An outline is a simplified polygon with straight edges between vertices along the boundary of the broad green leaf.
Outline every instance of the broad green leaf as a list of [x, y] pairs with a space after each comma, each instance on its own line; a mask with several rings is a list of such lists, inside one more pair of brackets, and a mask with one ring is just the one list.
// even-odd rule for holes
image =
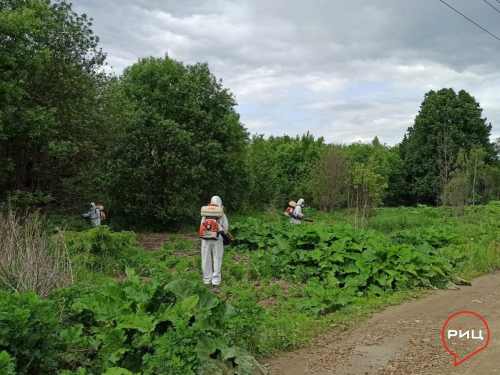
[[362, 261], [357, 260], [355, 264], [360, 269], [361, 273], [366, 273], [370, 274], [372, 272], [372, 268], [371, 264], [368, 264]]
[[434, 266], [431, 266], [432, 270], [433, 270], [438, 273], [442, 275], [442, 276], [446, 276], [444, 272], [438, 267]]
[[126, 268], [125, 273], [130, 281], [137, 284], [141, 283], [141, 279], [136, 273], [134, 269], [127, 267]]
[[343, 272], [348, 274], [349, 273], [360, 273], [360, 271], [359, 267], [354, 264], [345, 264], [344, 267], [340, 267], [340, 268]]
[[190, 296], [197, 294], [197, 284], [189, 280], [179, 279], [174, 281], [173, 281], [166, 285], [164, 289], [173, 293], [177, 297], [179, 302]]
[[[224, 361], [228, 360], [226, 359], [234, 358], [237, 356], [237, 352], [235, 347], [229, 347], [231, 348], [226, 348], [221, 351], [222, 357], [221, 359]], [[215, 352], [215, 349], [214, 350]]]
[[115, 364], [122, 358], [125, 353], [129, 351], [129, 349], [118, 349], [109, 355], [108, 360], [113, 363]]
[[67, 343], [76, 343], [81, 336], [83, 331], [83, 325], [81, 324], [75, 325], [77, 326], [67, 328], [66, 330], [62, 331], [60, 335], [61, 339]]
[[370, 262], [374, 261], [378, 259], [377, 253], [375, 249], [370, 248], [362, 252], [362, 260], [365, 262]]
[[340, 281], [335, 277], [336, 273], [334, 272], [330, 272], [328, 275], [327, 279], [327, 283], [329, 287], [334, 287], [339, 285], [340, 283]]
[[100, 287], [99, 290], [104, 296], [108, 297], [112, 297], [116, 299], [123, 299], [124, 295], [124, 293], [123, 289], [118, 286], [117, 284], [113, 283], [107, 283]]
[[309, 256], [314, 260], [319, 261], [323, 255], [323, 252], [320, 250], [317, 249], [309, 252]]
[[198, 295], [194, 295], [190, 297], [189, 297], [184, 300], [179, 304], [179, 308], [181, 312], [183, 315], [187, 315], [191, 313], [191, 312], [196, 306], [200, 300], [200, 298]]
[[344, 256], [344, 258], [350, 259], [358, 261], [361, 261], [362, 256], [363, 256], [362, 254], [352, 253], [345, 253]]
[[344, 262], [344, 256], [345, 255], [336, 253], [331, 256], [331, 260], [334, 262], [336, 262], [340, 263]]
[[309, 252], [305, 250], [301, 250], [297, 252], [299, 257], [299, 260], [303, 262], [307, 261], [308, 259], [308, 254]]
[[350, 250], [354, 250], [359, 252], [363, 251], [363, 246], [359, 244], [352, 243], [346, 247], [348, 248], [346, 249]]
[[146, 302], [150, 300], [152, 296], [152, 293], [151, 295], [146, 292], [142, 290], [138, 289], [136, 285], [132, 286], [128, 286], [123, 289], [126, 298], [135, 302], [138, 303]]
[[196, 349], [201, 360], [207, 359], [216, 351], [217, 347], [217, 343], [214, 339], [207, 337], [202, 337], [198, 339], [198, 340]]
[[156, 324], [152, 322], [155, 319], [151, 316], [145, 315], [129, 315], [116, 327], [119, 329], [135, 329], [140, 332], [147, 333], [152, 332], [155, 328]]
[[417, 276], [417, 274], [415, 266], [416, 265], [410, 264], [406, 266], [406, 270], [410, 273], [416, 276]]
[[119, 321], [123, 320], [126, 316], [131, 315], [132, 311], [129, 309], [130, 303], [125, 303], [124, 301], [101, 295], [90, 295], [78, 300], [73, 304], [73, 308], [78, 309], [86, 309], [92, 311], [96, 320], [100, 322], [108, 322], [114, 320]]
[[366, 277], [363, 275], [357, 275], [355, 276], [347, 276], [345, 280], [345, 286], [348, 287], [357, 287], [366, 286], [367, 284], [367, 277]]

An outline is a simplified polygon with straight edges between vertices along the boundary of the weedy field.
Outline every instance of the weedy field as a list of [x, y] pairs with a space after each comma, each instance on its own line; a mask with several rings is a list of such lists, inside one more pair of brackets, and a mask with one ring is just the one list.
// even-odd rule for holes
[[[0, 281], [3, 289], [0, 293], [0, 374], [108, 374], [197, 374], [202, 375], [225, 374], [251, 375], [267, 373], [258, 363], [261, 358], [305, 346], [311, 338], [327, 330], [342, 329], [365, 318], [378, 309], [423, 295], [435, 288], [444, 288], [457, 278], [470, 279], [500, 267], [500, 202], [493, 202], [488, 205], [471, 207], [458, 218], [450, 208], [444, 220], [441, 208], [378, 208], [365, 229], [352, 227], [353, 213], [347, 210], [327, 214], [308, 210], [307, 215], [316, 221], [296, 226], [272, 212], [229, 218], [235, 241], [225, 249], [222, 286], [215, 291], [201, 284], [199, 242], [192, 233], [164, 234], [137, 234], [133, 232], [114, 232], [105, 226], [90, 230], [59, 232], [51, 222], [32, 220], [19, 226], [19, 241], [44, 241], [45, 259], [54, 259], [53, 270], [70, 261], [70, 268], [63, 268], [68, 277], [57, 279], [50, 294], [37, 289], [37, 280], [19, 271], [20, 256], [13, 247], [0, 268]], [[16, 229], [3, 225], [0, 235], [4, 237]], [[25, 229], [42, 224], [44, 232]], [[64, 247], [60, 248], [55, 238], [64, 237]], [[32, 266], [39, 271], [43, 266], [35, 262]]]

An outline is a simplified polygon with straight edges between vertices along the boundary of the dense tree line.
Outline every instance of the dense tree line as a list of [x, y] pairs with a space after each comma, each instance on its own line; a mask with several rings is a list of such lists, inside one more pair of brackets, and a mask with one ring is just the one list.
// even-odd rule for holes
[[98, 48], [99, 40], [91, 30], [91, 19], [73, 12], [70, 4], [63, 1], [35, 0], [5, 0], [0, 3], [0, 201], [22, 208], [36, 207], [63, 212], [77, 212], [91, 200], [105, 203], [112, 217], [128, 226], [139, 223], [164, 225], [196, 217], [200, 205], [216, 194], [221, 196], [228, 209], [241, 210], [283, 206], [291, 198], [304, 198], [313, 206], [326, 211], [344, 207], [355, 208], [361, 220], [372, 207], [383, 205], [438, 204], [461, 206], [498, 199], [500, 176], [497, 146], [489, 141], [491, 127], [482, 116], [481, 106], [468, 92], [449, 89], [427, 92], [415, 121], [400, 144], [392, 147], [381, 144], [376, 137], [372, 143], [330, 144], [308, 133], [302, 136], [265, 137], [257, 134], [250, 136], [239, 118], [234, 97], [210, 71], [206, 63], [187, 65], [169, 58], [143, 58], [118, 76], [103, 74], [106, 54]]

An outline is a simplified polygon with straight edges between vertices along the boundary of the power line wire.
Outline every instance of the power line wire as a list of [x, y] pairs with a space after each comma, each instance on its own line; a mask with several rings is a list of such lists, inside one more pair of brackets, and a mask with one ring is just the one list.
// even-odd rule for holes
[[[486, 0], [482, 0], [485, 2], [498, 12], [500, 13], [500, 10], [491, 4]], [[499, 1], [500, 4], [500, 1], [498, 0], [496, 1]]]
[[496, 36], [476, 23], [466, 16], [448, 4], [444, 1], [442, 0], [438, 0], [440, 1], [447, 6], [474, 24], [478, 27], [492, 36], [496, 39], [500, 41], [500, 38]]

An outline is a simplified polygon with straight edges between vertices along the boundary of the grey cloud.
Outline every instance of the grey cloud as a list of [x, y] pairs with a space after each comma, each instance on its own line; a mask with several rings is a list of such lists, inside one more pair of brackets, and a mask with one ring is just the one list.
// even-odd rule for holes
[[[484, 104], [485, 113], [492, 122], [500, 120], [498, 87], [499, 83], [500, 43], [437, 0], [402, 1], [382, 0], [371, 2], [364, 0], [311, 0], [307, 2], [295, 0], [184, 0], [74, 0], [75, 11], [94, 17], [94, 29], [109, 57], [109, 62], [118, 72], [141, 57], [169, 55], [187, 63], [207, 61], [213, 71], [235, 94], [241, 106], [251, 105], [257, 108], [241, 117], [251, 130], [274, 134], [310, 131], [336, 141], [371, 138], [377, 134], [388, 143], [397, 143], [414, 120], [425, 91], [442, 87], [465, 88]], [[450, 4], [500, 37], [500, 15], [483, 2], [466, 0], [447, 0]], [[362, 91], [368, 81], [381, 83], [380, 89]], [[311, 113], [307, 120], [299, 111]], [[290, 103], [298, 103], [296, 108], [290, 108]], [[348, 96], [344, 90], [354, 90]]]

